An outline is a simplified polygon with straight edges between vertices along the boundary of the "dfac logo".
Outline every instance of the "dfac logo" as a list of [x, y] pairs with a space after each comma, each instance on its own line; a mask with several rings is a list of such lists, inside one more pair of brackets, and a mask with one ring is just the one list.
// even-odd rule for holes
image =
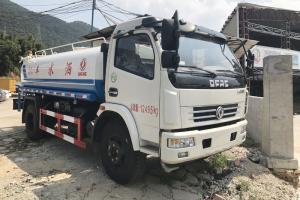
[[65, 69], [65, 77], [67, 75], [71, 75], [72, 69], [72, 62], [67, 62]]
[[216, 115], [217, 119], [222, 119], [224, 115], [224, 108], [221, 106], [219, 106], [216, 110]]
[[87, 72], [85, 71], [87, 64], [87, 59], [85, 58], [83, 58], [80, 63], [80, 72], [78, 72], [78, 76], [87, 76]]
[[210, 86], [211, 87], [213, 88], [218, 87], [222, 87], [226, 88], [229, 87], [228, 80], [209, 80]]

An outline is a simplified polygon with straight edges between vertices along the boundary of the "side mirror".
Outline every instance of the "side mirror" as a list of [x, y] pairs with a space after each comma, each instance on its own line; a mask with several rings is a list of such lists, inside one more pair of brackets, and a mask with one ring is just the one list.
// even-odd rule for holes
[[165, 50], [172, 50], [176, 51], [178, 50], [179, 42], [180, 31], [179, 30], [179, 25], [178, 14], [176, 10], [172, 18], [173, 19], [163, 19], [162, 23], [161, 36], [161, 41], [162, 49]]
[[166, 51], [166, 50], [162, 52], [161, 63], [162, 61], [162, 67], [165, 68], [171, 68], [176, 69], [178, 66], [180, 59], [178, 55], [179, 54], [173, 51]]

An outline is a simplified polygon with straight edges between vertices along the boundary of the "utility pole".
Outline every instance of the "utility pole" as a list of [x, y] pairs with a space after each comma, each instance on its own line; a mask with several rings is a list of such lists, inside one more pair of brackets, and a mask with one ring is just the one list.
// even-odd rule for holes
[[94, 12], [96, 5], [96, 0], [93, 0], [92, 11], [92, 15], [91, 24], [91, 28], [90, 32], [93, 32], [94, 16]]

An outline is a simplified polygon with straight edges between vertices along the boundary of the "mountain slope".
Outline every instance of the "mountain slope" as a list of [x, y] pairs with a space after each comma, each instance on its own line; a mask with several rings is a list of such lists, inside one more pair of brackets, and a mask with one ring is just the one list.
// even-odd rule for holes
[[79, 21], [68, 23], [62, 20], [52, 16], [48, 15], [41, 14], [33, 12], [8, 0], [0, 0], [0, 33], [4, 32], [11, 35], [26, 36], [32, 34], [37, 40], [41, 41], [44, 47], [49, 47], [63, 44], [71, 42], [78, 41], [82, 35], [89, 33], [90, 29], [90, 25]]

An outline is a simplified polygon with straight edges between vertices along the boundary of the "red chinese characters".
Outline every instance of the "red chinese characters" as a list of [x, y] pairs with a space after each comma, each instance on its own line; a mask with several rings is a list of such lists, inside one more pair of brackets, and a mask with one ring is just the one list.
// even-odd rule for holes
[[53, 68], [54, 64], [52, 62], [50, 66], [48, 69], [48, 75], [51, 76], [54, 74]]
[[158, 108], [154, 106], [150, 105], [138, 104], [131, 104], [131, 111], [136, 112], [152, 115], [155, 115], [157, 117], [159, 113]]
[[69, 75], [70, 76], [72, 72], [72, 62], [67, 62], [65, 69], [65, 76]]

